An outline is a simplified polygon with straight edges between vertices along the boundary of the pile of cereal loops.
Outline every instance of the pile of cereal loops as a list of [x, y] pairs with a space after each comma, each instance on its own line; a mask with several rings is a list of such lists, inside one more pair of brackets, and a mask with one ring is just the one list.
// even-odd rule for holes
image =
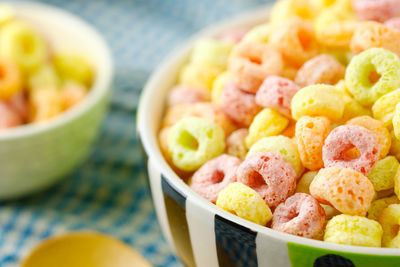
[[236, 29], [219, 37], [199, 40], [194, 46], [187, 64], [181, 69], [177, 85], [170, 91], [167, 110], [159, 134], [160, 147], [167, 161], [176, 172], [198, 194], [223, 209], [249, 221], [289, 234], [340, 244], [363, 246], [400, 248], [399, 224], [400, 220], [400, 74], [400, 0], [381, 1], [361, 0], [281, 0], [274, 5], [269, 21], [250, 29]]
[[71, 51], [53, 51], [51, 42], [44, 39], [44, 34], [40, 34], [40, 30], [17, 16], [12, 8], [5, 4], [0, 4], [0, 131], [6, 129], [29, 123], [45, 122], [77, 104], [85, 98], [92, 83], [93, 73], [91, 65], [81, 56]]

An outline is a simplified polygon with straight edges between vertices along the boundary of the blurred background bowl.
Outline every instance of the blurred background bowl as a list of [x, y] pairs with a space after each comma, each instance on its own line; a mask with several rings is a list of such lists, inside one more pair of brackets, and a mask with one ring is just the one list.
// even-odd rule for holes
[[0, 200], [20, 197], [45, 188], [55, 183], [83, 162], [88, 155], [92, 144], [98, 135], [99, 128], [108, 106], [113, 75], [113, 63], [109, 47], [101, 35], [91, 26], [79, 18], [60, 9], [46, 5], [27, 2], [8, 2], [15, 8], [16, 16], [36, 26], [49, 42], [52, 49], [73, 51], [83, 55], [91, 62], [94, 69], [95, 77], [90, 91], [84, 100], [75, 107], [62, 113], [47, 123], [41, 124], [30, 124], [6, 130], [0, 132]]

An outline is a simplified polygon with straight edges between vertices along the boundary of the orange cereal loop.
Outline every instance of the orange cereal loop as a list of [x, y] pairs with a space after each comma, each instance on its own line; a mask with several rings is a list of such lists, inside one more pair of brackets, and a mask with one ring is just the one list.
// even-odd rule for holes
[[30, 112], [29, 117], [30, 115], [29, 122], [43, 122], [49, 120], [58, 115], [62, 112], [62, 100], [60, 91], [54, 88], [48, 87], [50, 88], [45, 88], [37, 90], [32, 91], [29, 98], [30, 106]]
[[313, 180], [310, 186], [310, 194], [323, 204], [329, 204], [344, 214], [351, 215], [365, 216], [372, 202], [375, 192], [372, 184], [368, 178], [362, 174], [351, 169], [334, 167], [326, 168], [320, 170]]
[[291, 121], [290, 119], [289, 124], [285, 130], [281, 133], [281, 135], [291, 138], [295, 137], [296, 121], [292, 120]]
[[383, 48], [393, 52], [400, 56], [400, 42], [398, 41], [400, 38], [400, 31], [393, 29], [387, 27], [380, 23], [374, 22], [363, 22], [358, 25], [355, 30], [350, 44], [350, 48], [353, 52], [357, 54], [362, 52], [371, 48]]
[[5, 100], [11, 98], [14, 94], [22, 89], [22, 79], [20, 71], [18, 67], [14, 62], [10, 61], [0, 60], [0, 100]]
[[391, 138], [390, 134], [388, 130], [381, 121], [377, 120], [374, 119], [369, 116], [359, 116], [361, 117], [357, 117], [350, 120], [345, 124], [350, 125], [356, 125], [361, 126], [369, 130], [374, 133], [377, 137], [380, 148], [380, 158], [384, 158], [388, 153], [390, 149], [391, 145]]
[[303, 116], [297, 121], [295, 135], [296, 136], [298, 149], [303, 166], [310, 170], [317, 170], [323, 167], [324, 163], [322, 159], [322, 150], [324, 143], [324, 141], [329, 134], [330, 130], [330, 122], [328, 118], [322, 117], [315, 117]]
[[356, 21], [338, 21], [329, 24], [325, 26], [321, 31], [317, 31], [316, 35], [318, 42], [322, 45], [326, 47], [337, 48], [347, 48], [349, 47], [355, 31], [357, 26], [360, 23]]
[[233, 132], [236, 128], [232, 122], [224, 113], [220, 108], [210, 103], [206, 102], [199, 102], [201, 103], [187, 104], [182, 104], [169, 107], [167, 110], [162, 123], [163, 127], [172, 126], [182, 119], [189, 117], [198, 117], [210, 120], [219, 125], [224, 131], [226, 136]]
[[277, 27], [271, 35], [270, 40], [270, 44], [281, 52], [284, 59], [289, 65], [295, 66], [299, 67], [305, 63], [305, 62], [318, 54], [318, 47], [313, 28], [312, 23], [308, 21], [296, 17], [291, 19], [284, 23], [281, 27]]
[[234, 77], [234, 81], [238, 86], [238, 87], [247, 92], [255, 93], [265, 78], [270, 75], [277, 75], [283, 70], [283, 61], [280, 52], [268, 45], [256, 42], [242, 42], [235, 46], [230, 56], [228, 68]]
[[298, 71], [296, 76], [295, 81], [299, 86], [304, 87], [309, 85], [318, 84], [328, 84], [333, 85], [343, 79], [345, 74], [345, 67], [340, 63], [332, 56], [325, 54], [321, 54], [307, 61]]

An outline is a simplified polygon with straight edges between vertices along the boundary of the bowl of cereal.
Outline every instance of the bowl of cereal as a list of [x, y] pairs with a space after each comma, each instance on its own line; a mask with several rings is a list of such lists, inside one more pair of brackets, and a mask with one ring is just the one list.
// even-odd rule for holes
[[398, 1], [317, 1], [280, 0], [273, 8], [269, 6], [204, 30], [166, 59], [149, 80], [141, 96], [138, 114], [138, 133], [144, 148], [153, 200], [163, 233], [176, 255], [188, 266], [397, 266], [400, 262], [399, 240], [400, 204], [400, 140], [400, 95], [400, 38]]
[[45, 188], [53, 184], [75, 168], [86, 158], [99, 131], [99, 127], [108, 105], [113, 73], [113, 65], [109, 48], [102, 36], [93, 28], [80, 19], [60, 9], [46, 5], [27, 2], [0, 4], [0, 71], [1, 75], [0, 90], [0, 199], [16, 198]]

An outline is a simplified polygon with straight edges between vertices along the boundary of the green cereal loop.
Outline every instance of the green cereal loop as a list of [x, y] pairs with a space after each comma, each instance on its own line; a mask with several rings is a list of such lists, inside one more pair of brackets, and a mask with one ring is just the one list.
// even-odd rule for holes
[[297, 176], [299, 178], [304, 170], [301, 161], [297, 148], [296, 144], [289, 138], [285, 136], [280, 135], [278, 136], [264, 137], [257, 142], [253, 145], [251, 147], [246, 157], [248, 157], [255, 153], [260, 152], [268, 152], [277, 153], [281, 154], [284, 159], [289, 163], [290, 163], [296, 172]]
[[194, 117], [189, 117], [181, 120], [172, 127], [168, 136], [168, 145], [170, 154], [174, 165], [184, 171], [195, 171], [202, 165], [209, 160], [223, 153], [225, 146], [225, 135], [221, 127], [211, 121], [205, 119]]
[[376, 162], [374, 167], [368, 175], [369, 180], [371, 181], [376, 191], [380, 191], [390, 189], [394, 187], [394, 178], [398, 168], [400, 164], [397, 159], [393, 156], [388, 156]]
[[[369, 106], [371, 105], [382, 96], [400, 87], [400, 60], [397, 55], [390, 51], [380, 48], [374, 48], [367, 50], [354, 57], [347, 68], [345, 78], [348, 89], [358, 102], [365, 106]], [[375, 72], [379, 75], [376, 82], [371, 81], [371, 75]]]

